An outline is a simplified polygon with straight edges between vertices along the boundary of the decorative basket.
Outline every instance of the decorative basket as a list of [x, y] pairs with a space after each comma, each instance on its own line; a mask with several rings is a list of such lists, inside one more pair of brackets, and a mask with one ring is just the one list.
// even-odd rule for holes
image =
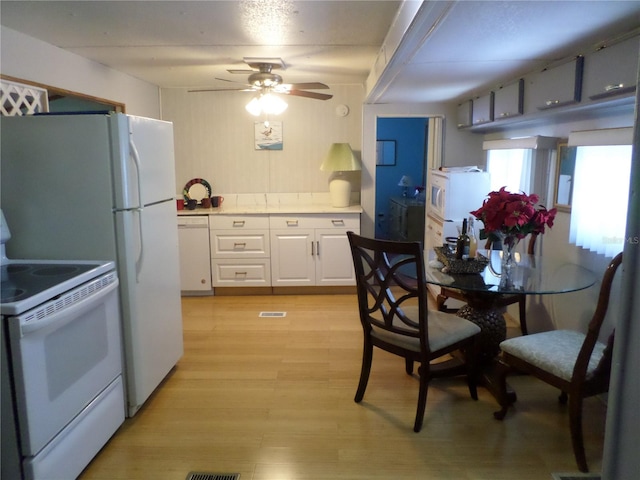
[[489, 263], [489, 259], [478, 252], [475, 259], [470, 259], [464, 260], [455, 258], [455, 254], [446, 252], [444, 248], [440, 247], [433, 247], [439, 261], [443, 263], [447, 269], [448, 273], [459, 274], [477, 274], [482, 272]]

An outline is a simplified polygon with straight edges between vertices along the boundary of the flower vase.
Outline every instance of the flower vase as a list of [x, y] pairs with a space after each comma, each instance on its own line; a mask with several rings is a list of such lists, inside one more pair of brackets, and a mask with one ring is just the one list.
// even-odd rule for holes
[[520, 239], [517, 236], [505, 235], [502, 239], [501, 275], [501, 280], [500, 285], [504, 288], [512, 288], [513, 284], [513, 271], [516, 263], [515, 256], [515, 252]]

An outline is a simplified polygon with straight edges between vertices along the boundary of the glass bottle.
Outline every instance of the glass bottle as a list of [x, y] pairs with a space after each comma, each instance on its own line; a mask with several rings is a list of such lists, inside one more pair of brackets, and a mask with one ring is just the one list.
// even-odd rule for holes
[[469, 258], [475, 258], [477, 253], [477, 238], [475, 232], [474, 221], [474, 217], [469, 217], [468, 222], [468, 230], [467, 234], [468, 234], [470, 240], [469, 251]]
[[467, 233], [467, 218], [463, 219], [462, 229], [460, 234], [457, 238], [456, 247], [456, 259], [469, 259], [470, 239]]

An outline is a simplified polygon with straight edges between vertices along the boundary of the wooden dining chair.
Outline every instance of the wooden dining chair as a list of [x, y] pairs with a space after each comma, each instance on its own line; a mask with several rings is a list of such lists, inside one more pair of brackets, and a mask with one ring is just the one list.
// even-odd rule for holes
[[[496, 308], [502, 308], [517, 303], [519, 307], [519, 319], [522, 335], [527, 335], [528, 333], [526, 318], [526, 295], [522, 294], [505, 294], [496, 299], [494, 304]], [[445, 303], [447, 299], [451, 298], [466, 302], [466, 293], [460, 290], [446, 287], [441, 287], [440, 293], [437, 297], [436, 304], [439, 311], [451, 311], [446, 308]], [[527, 250], [527, 254], [531, 255], [535, 255], [535, 246], [538, 234], [531, 234], [528, 243]], [[485, 245], [485, 249], [490, 250], [492, 247], [492, 242], [489, 238]]]
[[[355, 269], [359, 313], [364, 335], [364, 345], [360, 378], [355, 398], [355, 403], [360, 403], [364, 396], [370, 374], [374, 347], [405, 358], [406, 374], [413, 374], [414, 361], [419, 363], [419, 389], [417, 409], [413, 431], [420, 432], [423, 423], [429, 382], [434, 377], [466, 374], [469, 391], [472, 398], [477, 401], [474, 339], [481, 329], [474, 323], [450, 314], [428, 310], [423, 251], [420, 242], [397, 242], [365, 238], [350, 231], [348, 236]], [[458, 359], [433, 365], [429, 362], [456, 351], [461, 351], [463, 359]]]
[[501, 421], [505, 416], [511, 402], [506, 392], [506, 376], [514, 370], [532, 375], [561, 390], [560, 401], [564, 404], [568, 398], [571, 439], [575, 458], [580, 471], [588, 472], [583, 440], [582, 423], [582, 403], [584, 398], [603, 393], [608, 391], [615, 329], [610, 333], [606, 344], [598, 340], [609, 303], [611, 286], [617, 269], [623, 260], [621, 252], [609, 264], [603, 276], [596, 308], [586, 333], [564, 330], [558, 330], [517, 337], [503, 341], [500, 345], [502, 352], [497, 374], [500, 393], [499, 398], [502, 409], [493, 415]]

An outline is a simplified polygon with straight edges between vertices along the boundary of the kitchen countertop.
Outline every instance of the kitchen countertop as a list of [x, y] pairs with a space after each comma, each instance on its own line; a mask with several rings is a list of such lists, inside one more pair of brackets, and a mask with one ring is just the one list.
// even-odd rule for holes
[[361, 204], [354, 204], [347, 207], [331, 207], [329, 193], [316, 193], [314, 194], [237, 194], [223, 195], [224, 201], [220, 207], [214, 208], [203, 208], [199, 206], [192, 210], [177, 210], [177, 215], [228, 215], [253, 214], [358, 214], [363, 212]]

